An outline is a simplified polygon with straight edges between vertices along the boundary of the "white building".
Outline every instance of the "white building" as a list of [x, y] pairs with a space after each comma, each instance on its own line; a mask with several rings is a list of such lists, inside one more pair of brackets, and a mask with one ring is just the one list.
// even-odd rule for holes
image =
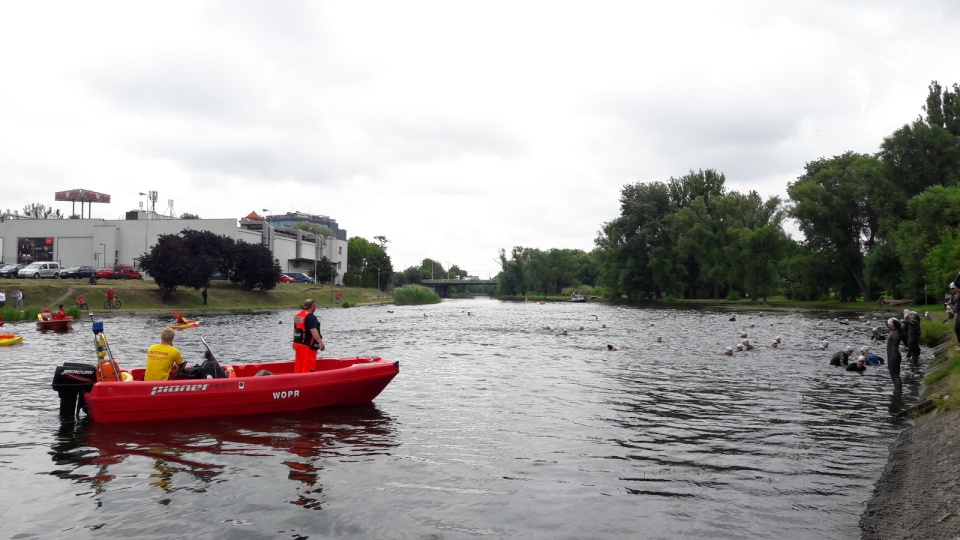
[[261, 220], [245, 218], [240, 220], [232, 219], [179, 219], [148, 212], [129, 212], [125, 220], [83, 219], [8, 219], [0, 224], [0, 259], [7, 264], [37, 260], [57, 261], [63, 266], [88, 265], [98, 268], [111, 267], [116, 264], [128, 264], [136, 266], [140, 257], [155, 245], [160, 235], [180, 233], [184, 229], [207, 231], [251, 244], [261, 243], [269, 248], [284, 272], [305, 272], [314, 268], [315, 262], [325, 257], [332, 261], [337, 271], [336, 284], [341, 284], [347, 261], [347, 241], [333, 236], [324, 237], [296, 229], [273, 225]]

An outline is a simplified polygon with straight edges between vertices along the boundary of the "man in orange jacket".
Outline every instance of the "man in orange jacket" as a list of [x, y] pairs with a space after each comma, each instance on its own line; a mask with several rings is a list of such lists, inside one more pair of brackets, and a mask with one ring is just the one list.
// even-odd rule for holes
[[307, 299], [303, 305], [303, 309], [295, 315], [293, 348], [295, 352], [295, 364], [294, 369], [295, 373], [308, 373], [316, 370], [316, 363], [317, 351], [325, 351], [325, 345], [322, 340], [319, 321], [314, 314], [316, 307], [314, 299]]

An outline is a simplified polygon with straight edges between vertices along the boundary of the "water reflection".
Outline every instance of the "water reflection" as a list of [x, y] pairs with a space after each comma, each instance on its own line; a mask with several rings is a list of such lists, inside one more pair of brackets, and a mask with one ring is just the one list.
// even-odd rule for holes
[[[229, 481], [237, 474], [248, 475], [263, 468], [280, 463], [287, 468], [286, 477], [295, 482], [297, 495], [289, 501], [295, 505], [311, 509], [321, 509], [323, 463], [328, 460], [357, 461], [390, 455], [392, 449], [399, 445], [393, 419], [371, 404], [362, 406], [337, 407], [288, 413], [281, 417], [258, 415], [220, 419], [199, 419], [177, 422], [154, 422], [141, 425], [121, 425], [99, 424], [85, 420], [62, 423], [49, 453], [57, 469], [49, 474], [76, 483], [89, 483], [97, 496], [111, 488], [111, 483], [134, 469], [134, 475], [143, 476], [145, 469], [143, 463], [127, 464], [131, 460], [150, 460], [150, 470], [146, 478], [150, 486], [169, 494], [182, 489], [203, 493], [212, 484]], [[157, 498], [158, 504], [169, 504], [169, 497]], [[244, 464], [249, 464], [251, 469], [244, 471]]]

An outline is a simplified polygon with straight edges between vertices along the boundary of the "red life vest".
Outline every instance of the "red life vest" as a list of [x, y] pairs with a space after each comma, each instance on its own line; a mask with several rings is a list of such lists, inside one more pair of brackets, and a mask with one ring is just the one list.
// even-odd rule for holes
[[305, 325], [306, 316], [310, 313], [306, 310], [302, 310], [296, 314], [294, 320], [294, 335], [293, 339], [294, 343], [307, 346], [311, 346], [313, 341], [312, 333], [307, 331]]

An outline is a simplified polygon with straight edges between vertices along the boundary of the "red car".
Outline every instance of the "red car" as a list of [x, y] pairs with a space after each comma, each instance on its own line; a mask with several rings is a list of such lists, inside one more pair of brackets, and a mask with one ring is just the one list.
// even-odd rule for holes
[[278, 278], [278, 283], [287, 283], [296, 282], [296, 280], [284, 274], [280, 274]]
[[120, 264], [113, 267], [112, 269], [108, 268], [97, 270], [94, 276], [97, 279], [143, 279], [142, 274], [129, 265]]

